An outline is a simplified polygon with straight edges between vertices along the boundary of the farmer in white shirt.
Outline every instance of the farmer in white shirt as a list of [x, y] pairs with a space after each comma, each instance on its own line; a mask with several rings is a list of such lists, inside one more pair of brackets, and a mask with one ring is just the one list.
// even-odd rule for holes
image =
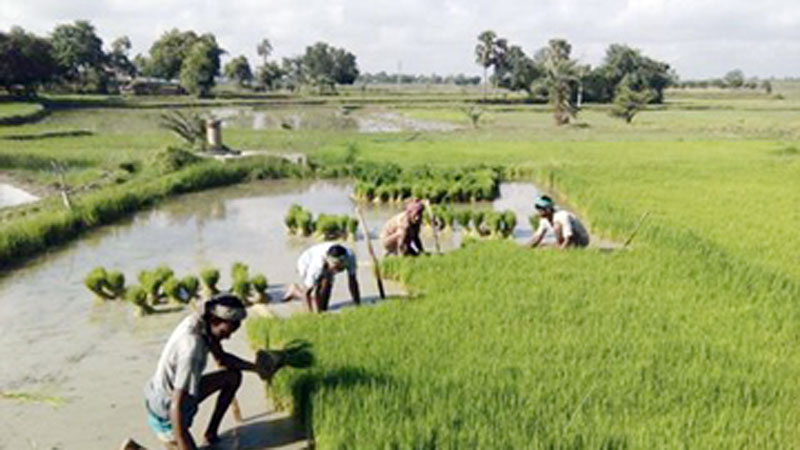
[[[241, 383], [242, 371], [254, 371], [263, 379], [269, 379], [279, 367], [259, 366], [228, 353], [222, 349], [221, 342], [237, 330], [247, 314], [244, 306], [237, 296], [224, 293], [211, 298], [203, 304], [201, 311], [193, 314], [182, 321], [172, 333], [161, 354], [155, 373], [145, 386], [144, 394], [149, 426], [159, 439], [170, 449], [191, 450], [196, 449], [197, 445], [189, 430], [199, 404], [214, 393], [219, 393], [212, 416], [203, 436], [206, 443], [212, 444], [219, 439], [218, 431], [222, 417], [230, 405]], [[223, 369], [203, 374], [209, 352]], [[138, 449], [143, 448], [131, 440], [127, 440], [122, 449]]]
[[332, 290], [335, 274], [346, 270], [348, 275], [349, 289], [353, 300], [356, 305], [360, 305], [360, 293], [359, 286], [356, 276], [356, 259], [353, 252], [340, 244], [327, 242], [315, 245], [304, 251], [300, 256], [297, 263], [297, 270], [302, 279], [302, 284], [291, 284], [284, 297], [284, 301], [295, 299], [305, 300], [310, 310], [327, 311]]
[[589, 235], [586, 229], [575, 215], [565, 210], [560, 210], [556, 211], [553, 200], [549, 196], [543, 195], [536, 199], [534, 205], [536, 210], [540, 217], [539, 226], [534, 234], [531, 246], [536, 247], [540, 245], [549, 231], [555, 235], [556, 241], [556, 246], [561, 249], [573, 247], [586, 247], [589, 242]]

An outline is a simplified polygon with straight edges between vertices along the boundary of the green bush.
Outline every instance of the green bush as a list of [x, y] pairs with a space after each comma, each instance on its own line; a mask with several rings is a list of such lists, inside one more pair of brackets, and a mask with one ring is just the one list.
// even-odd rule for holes
[[182, 148], [170, 146], [154, 154], [148, 164], [148, 166], [153, 168], [156, 172], [163, 175], [177, 171], [198, 162], [202, 159], [192, 152]]

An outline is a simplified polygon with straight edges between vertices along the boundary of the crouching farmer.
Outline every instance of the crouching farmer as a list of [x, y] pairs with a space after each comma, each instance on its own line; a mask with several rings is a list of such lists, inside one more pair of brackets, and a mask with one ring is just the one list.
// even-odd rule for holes
[[[193, 314], [182, 321], [172, 333], [162, 352], [155, 373], [145, 388], [145, 399], [149, 426], [168, 449], [193, 450], [198, 447], [189, 430], [200, 403], [214, 393], [219, 392], [214, 410], [203, 437], [206, 443], [213, 443], [219, 439], [218, 433], [221, 420], [234, 398], [242, 380], [242, 371], [252, 371], [267, 379], [276, 368], [258, 367], [254, 364], [227, 353], [222, 349], [221, 342], [231, 336], [239, 327], [246, 314], [245, 307], [238, 297], [230, 294], [220, 294], [206, 301], [200, 312]], [[209, 352], [223, 369], [203, 375]]]
[[380, 240], [387, 254], [397, 254], [405, 256], [416, 256], [425, 252], [420, 237], [420, 230], [422, 222], [422, 213], [424, 209], [424, 203], [419, 200], [412, 200], [407, 205], [404, 211], [391, 218], [384, 226], [380, 234]]
[[282, 300], [287, 301], [294, 299], [305, 300], [309, 310], [313, 312], [315, 307], [318, 312], [327, 311], [332, 291], [335, 275], [346, 270], [348, 278], [348, 287], [354, 303], [360, 306], [360, 290], [356, 275], [356, 258], [353, 252], [342, 245], [328, 242], [315, 245], [304, 251], [298, 259], [297, 270], [302, 279], [302, 284], [290, 284]]
[[535, 199], [534, 206], [540, 218], [538, 229], [535, 231], [531, 245], [532, 247], [536, 247], [540, 245], [547, 234], [551, 233], [555, 235], [556, 241], [556, 246], [561, 249], [573, 247], [586, 247], [589, 243], [589, 235], [586, 229], [576, 216], [570, 212], [565, 210], [556, 210], [553, 200], [549, 196], [543, 195]]

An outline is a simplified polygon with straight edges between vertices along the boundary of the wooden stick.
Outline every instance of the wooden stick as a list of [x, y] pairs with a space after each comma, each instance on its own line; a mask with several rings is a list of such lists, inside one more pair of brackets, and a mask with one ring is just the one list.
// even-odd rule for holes
[[362, 228], [367, 246], [368, 252], [371, 258], [373, 265], [373, 271], [376, 279], [379, 292], [381, 299], [385, 299], [386, 297], [380, 271], [379, 263], [372, 246], [371, 239], [367, 225], [359, 207], [356, 205], [355, 210]]
[[627, 247], [631, 242], [639, 230], [642, 226], [645, 220], [648, 216], [649, 215], [649, 211], [647, 211], [643, 213], [643, 214], [639, 220], [639, 221], [636, 227], [630, 235], [623, 245], [623, 249]]
[[436, 250], [438, 254], [441, 254], [441, 250], [438, 237], [438, 233], [435, 215], [434, 214], [429, 200], [427, 198], [424, 202], [426, 211], [427, 211], [432, 228], [433, 232], [434, 241]]

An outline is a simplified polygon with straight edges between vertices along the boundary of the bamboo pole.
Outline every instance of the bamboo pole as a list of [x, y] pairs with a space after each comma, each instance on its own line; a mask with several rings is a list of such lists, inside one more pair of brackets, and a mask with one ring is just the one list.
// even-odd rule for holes
[[364, 236], [367, 247], [367, 249], [373, 264], [373, 271], [376, 279], [380, 297], [384, 300], [386, 297], [385, 292], [380, 271], [379, 263], [372, 246], [371, 239], [367, 225], [359, 207], [355, 206], [355, 211], [358, 217]]

